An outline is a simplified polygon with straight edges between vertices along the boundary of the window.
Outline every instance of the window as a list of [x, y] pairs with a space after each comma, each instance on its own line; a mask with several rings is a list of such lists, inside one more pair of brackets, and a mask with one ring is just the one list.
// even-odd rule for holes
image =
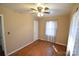
[[46, 24], [46, 33], [45, 31], [46, 36], [55, 36], [56, 35], [57, 23], [56, 21], [47, 21]]

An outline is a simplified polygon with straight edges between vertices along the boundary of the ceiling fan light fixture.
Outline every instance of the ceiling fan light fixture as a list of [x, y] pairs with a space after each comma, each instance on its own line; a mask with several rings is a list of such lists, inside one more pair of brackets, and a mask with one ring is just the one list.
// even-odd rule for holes
[[39, 17], [43, 16], [45, 14], [38, 12], [37, 15]]
[[41, 16], [44, 16], [43, 12], [42, 14], [41, 12]]
[[35, 8], [31, 8], [32, 12], [36, 12], [38, 17], [44, 16], [44, 14], [49, 14], [50, 12], [49, 13], [49, 8], [45, 6], [44, 5], [43, 3], [39, 3], [35, 6], [37, 6], [35, 10]]

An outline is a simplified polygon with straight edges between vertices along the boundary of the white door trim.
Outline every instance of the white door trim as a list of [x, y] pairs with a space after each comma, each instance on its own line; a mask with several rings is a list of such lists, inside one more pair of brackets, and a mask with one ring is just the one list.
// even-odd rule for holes
[[6, 47], [5, 36], [4, 24], [4, 19], [2, 14], [0, 14], [1, 18], [2, 28], [2, 35], [3, 39], [2, 40], [2, 44], [5, 56], [7, 55]]

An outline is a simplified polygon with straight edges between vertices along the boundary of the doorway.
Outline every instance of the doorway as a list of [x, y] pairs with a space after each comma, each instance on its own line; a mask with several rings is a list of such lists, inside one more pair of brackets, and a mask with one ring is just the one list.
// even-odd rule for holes
[[3, 17], [4, 16], [0, 15], [0, 56], [4, 56], [5, 55], [5, 51], [4, 47], [5, 49], [4, 44], [4, 40], [5, 42], [4, 38], [5, 36], [4, 35], [3, 22]]
[[38, 40], [38, 21], [36, 20], [34, 20], [34, 41]]

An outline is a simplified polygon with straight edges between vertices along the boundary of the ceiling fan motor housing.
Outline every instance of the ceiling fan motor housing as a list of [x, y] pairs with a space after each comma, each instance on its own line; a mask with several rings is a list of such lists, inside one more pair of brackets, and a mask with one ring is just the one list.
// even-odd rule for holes
[[43, 7], [37, 7], [37, 10], [40, 12], [42, 12]]

